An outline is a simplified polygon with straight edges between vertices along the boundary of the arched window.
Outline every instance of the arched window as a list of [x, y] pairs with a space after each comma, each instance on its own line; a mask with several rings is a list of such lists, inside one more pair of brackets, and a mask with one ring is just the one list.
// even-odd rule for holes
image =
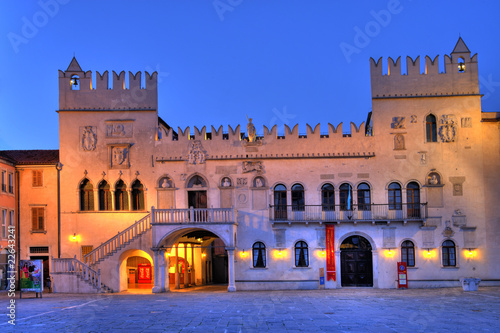
[[287, 218], [287, 193], [286, 188], [283, 184], [279, 184], [275, 186], [274, 191], [274, 215], [275, 219], [282, 219], [286, 220]]
[[456, 266], [456, 251], [455, 244], [452, 240], [447, 240], [443, 242], [442, 247], [442, 260], [443, 266]]
[[116, 183], [115, 188], [115, 210], [127, 210], [129, 209], [128, 204], [128, 196], [125, 183], [124, 184], [123, 180], [120, 180]]
[[132, 210], [143, 210], [145, 209], [144, 200], [144, 191], [142, 183], [138, 180], [136, 180], [132, 185]]
[[261, 242], [255, 242], [253, 246], [253, 267], [264, 268], [266, 267], [266, 250], [265, 245]]
[[394, 182], [389, 185], [388, 190], [388, 194], [389, 210], [402, 210], [402, 197], [401, 188], [400, 184]]
[[207, 187], [207, 183], [206, 182], [201, 176], [195, 175], [190, 179], [188, 183], [187, 188], [203, 188]]
[[407, 202], [408, 214], [408, 218], [420, 218], [420, 194], [419, 187], [418, 183], [414, 182], [412, 182], [407, 185]]
[[303, 186], [299, 184], [296, 184], [292, 186], [291, 196], [292, 194], [292, 210], [295, 211], [305, 211], [305, 203], [304, 190]]
[[335, 209], [335, 193], [333, 185], [329, 184], [326, 184], [322, 186], [322, 210], [325, 211], [334, 211]]
[[295, 266], [298, 267], [308, 267], [309, 262], [308, 261], [308, 247], [307, 243], [303, 241], [300, 241], [295, 244]]
[[436, 122], [436, 118], [434, 115], [430, 114], [426, 117], [426, 141], [429, 142], [437, 142], [437, 133]]
[[102, 211], [112, 210], [112, 198], [110, 189], [110, 185], [104, 180], [102, 181], [101, 181], [98, 187], [99, 206], [99, 210]]
[[80, 210], [83, 211], [93, 211], [94, 209], [94, 198], [93, 187], [90, 181], [86, 178], [80, 183]]
[[340, 210], [352, 210], [352, 188], [350, 184], [344, 183], [339, 187], [340, 205]]
[[370, 189], [369, 185], [365, 183], [360, 183], [362, 184], [359, 184], [357, 189], [358, 203], [358, 209], [361, 211], [370, 211], [371, 209], [371, 204]]
[[415, 253], [414, 246], [413, 242], [407, 240], [402, 243], [401, 248], [401, 261], [407, 263], [407, 267], [414, 267], [415, 265]]

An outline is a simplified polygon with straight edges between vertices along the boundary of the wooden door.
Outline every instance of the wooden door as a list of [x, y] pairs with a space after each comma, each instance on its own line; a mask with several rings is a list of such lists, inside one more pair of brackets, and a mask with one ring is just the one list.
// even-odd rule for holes
[[372, 255], [371, 251], [361, 250], [341, 250], [341, 283], [343, 287], [354, 286], [365, 286], [369, 287], [373, 286], [372, 259]]

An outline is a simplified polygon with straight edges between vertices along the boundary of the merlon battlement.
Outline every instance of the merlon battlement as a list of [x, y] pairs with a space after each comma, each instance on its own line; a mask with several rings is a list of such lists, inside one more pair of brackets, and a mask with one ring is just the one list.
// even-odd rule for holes
[[370, 58], [370, 67], [372, 94], [372, 98], [395, 97], [438, 96], [470, 95], [479, 94], [477, 54], [474, 54], [471, 58], [471, 53], [460, 37], [452, 53], [444, 56], [444, 68], [440, 71], [439, 60], [439, 56], [431, 57], [425, 55], [425, 63], [422, 70], [419, 56], [414, 59], [408, 56], [406, 58], [406, 72], [402, 69], [400, 56], [395, 60], [390, 57], [387, 60], [387, 74], [383, 73], [382, 57], [377, 60]]
[[128, 82], [126, 82], [126, 74], [124, 70], [119, 73], [112, 71], [112, 82], [109, 81], [109, 72], [107, 71], [100, 73], [96, 70], [95, 80], [92, 80], [92, 71], [83, 71], [74, 57], [66, 71], [59, 70], [59, 110], [66, 110], [100, 109], [121, 110], [157, 110], [157, 72], [149, 73], [145, 71], [145, 80], [142, 84], [142, 72], [132, 73], [128, 72]]

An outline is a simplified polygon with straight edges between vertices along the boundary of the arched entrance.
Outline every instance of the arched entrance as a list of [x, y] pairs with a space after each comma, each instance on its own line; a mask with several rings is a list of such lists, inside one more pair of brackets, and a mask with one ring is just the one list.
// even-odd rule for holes
[[131, 291], [141, 289], [141, 292], [150, 290], [154, 284], [155, 269], [156, 269], [153, 259], [148, 252], [138, 249], [129, 249], [120, 254], [118, 261], [119, 263], [118, 271], [119, 277], [119, 291], [123, 291], [127, 290]]
[[345, 239], [340, 246], [341, 252], [341, 285], [344, 287], [373, 287], [373, 280], [372, 247], [369, 241], [363, 237], [356, 234]]

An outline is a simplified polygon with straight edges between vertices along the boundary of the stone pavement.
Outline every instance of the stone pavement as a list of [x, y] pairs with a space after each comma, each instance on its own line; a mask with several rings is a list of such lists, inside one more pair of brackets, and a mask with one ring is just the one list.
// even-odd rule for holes
[[[212, 287], [191, 289], [154, 295], [125, 293], [92, 295], [58, 294], [45, 294], [42, 299], [26, 298], [35, 296], [25, 294], [22, 299], [16, 298], [16, 326], [9, 325], [5, 315], [0, 323], [0, 332], [222, 332], [455, 332], [500, 332], [500, 287], [480, 287], [477, 292], [465, 292], [457, 288], [394, 290], [363, 288], [331, 290], [242, 292], [228, 293], [222, 288]], [[4, 315], [10, 300], [6, 293], [0, 293], [0, 306]]]

